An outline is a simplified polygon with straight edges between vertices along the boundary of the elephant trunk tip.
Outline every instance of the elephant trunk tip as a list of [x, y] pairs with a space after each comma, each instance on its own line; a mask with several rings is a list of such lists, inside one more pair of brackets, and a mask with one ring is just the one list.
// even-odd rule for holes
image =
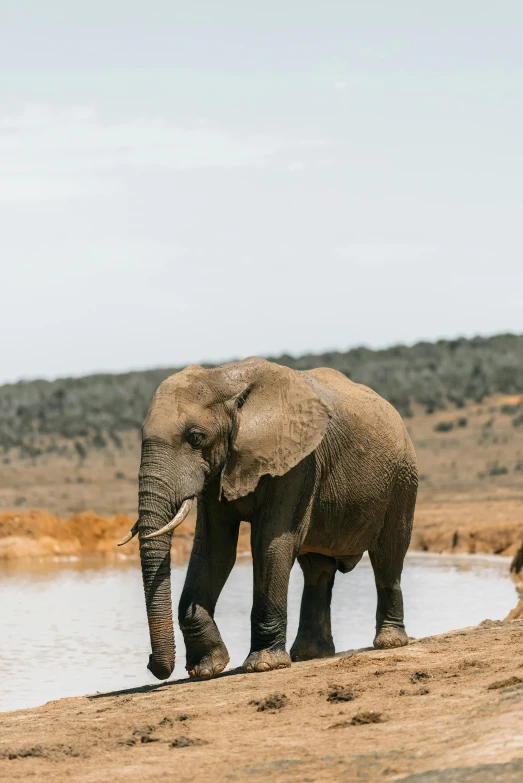
[[165, 659], [161, 660], [157, 660], [151, 653], [147, 667], [156, 678], [160, 680], [165, 680], [169, 678], [173, 671], [175, 662], [174, 659], [167, 661]]

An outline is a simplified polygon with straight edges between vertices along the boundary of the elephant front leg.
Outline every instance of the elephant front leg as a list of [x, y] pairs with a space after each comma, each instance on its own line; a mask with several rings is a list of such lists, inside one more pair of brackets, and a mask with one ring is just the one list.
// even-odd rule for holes
[[286, 651], [287, 609], [287, 596], [290, 573], [295, 557], [293, 541], [283, 538], [268, 541], [265, 536], [254, 534], [253, 547], [254, 590], [251, 617], [251, 643], [250, 652], [243, 665], [244, 672], [259, 672], [289, 667], [292, 661]]
[[214, 613], [217, 600], [235, 562], [239, 524], [220, 523], [219, 530], [206, 519], [198, 519], [194, 543], [185, 583], [179, 606], [179, 622], [184, 638], [186, 649], [186, 668], [191, 678], [207, 678], [222, 672], [229, 662], [229, 655], [214, 619]]

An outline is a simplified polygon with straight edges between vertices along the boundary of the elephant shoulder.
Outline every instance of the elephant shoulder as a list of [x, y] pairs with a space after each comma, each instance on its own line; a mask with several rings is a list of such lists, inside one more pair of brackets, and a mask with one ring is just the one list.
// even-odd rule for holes
[[342, 393], [346, 393], [349, 387], [356, 385], [345, 375], [340, 371], [330, 368], [316, 368], [314, 369], [299, 373], [315, 388], [320, 389], [323, 387], [326, 390]]
[[331, 368], [316, 368], [312, 370], [300, 373], [316, 391], [319, 395], [331, 401], [337, 399], [341, 405], [347, 404], [353, 409], [364, 406], [370, 402], [388, 404], [378, 394], [368, 387], [353, 381], [341, 372]]
[[346, 420], [353, 431], [361, 428], [362, 432], [369, 434], [373, 432], [377, 438], [389, 440], [393, 443], [403, 446], [406, 431], [402, 418], [396, 409], [386, 400], [371, 388], [352, 381], [342, 373], [330, 368], [318, 368], [301, 374], [310, 379], [309, 381], [318, 394], [333, 406], [342, 420]]

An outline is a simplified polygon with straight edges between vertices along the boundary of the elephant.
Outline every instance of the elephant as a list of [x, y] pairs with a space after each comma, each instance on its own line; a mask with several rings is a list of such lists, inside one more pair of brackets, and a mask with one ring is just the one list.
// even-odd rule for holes
[[[243, 665], [244, 672], [258, 672], [291, 666], [291, 662], [331, 656], [335, 653], [331, 628], [330, 605], [335, 574], [351, 572], [367, 550], [374, 572], [377, 595], [375, 648], [393, 648], [408, 644], [400, 583], [404, 558], [410, 543], [418, 481], [415, 450], [399, 413], [374, 391], [327, 367], [300, 372], [261, 358], [253, 357], [209, 369], [193, 364], [162, 381], [153, 398], [142, 427], [138, 520], [121, 544], [138, 534], [151, 647], [148, 668], [157, 679], [168, 679], [174, 668], [175, 656], [170, 577], [170, 548], [174, 528], [184, 519], [194, 499], [198, 500], [194, 542], [179, 606], [179, 621], [186, 647], [186, 668], [191, 678], [207, 678], [222, 672], [230, 659], [214, 618], [215, 606], [235, 561], [240, 521], [250, 523], [253, 570], [253, 595], [250, 651]], [[287, 597], [290, 572], [296, 558], [303, 572], [304, 583], [298, 632], [289, 654], [286, 650]]]

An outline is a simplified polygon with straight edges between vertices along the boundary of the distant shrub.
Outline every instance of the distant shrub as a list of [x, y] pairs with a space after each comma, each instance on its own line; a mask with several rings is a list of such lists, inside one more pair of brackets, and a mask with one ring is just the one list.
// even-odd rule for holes
[[87, 452], [84, 446], [80, 441], [76, 441], [74, 445], [75, 445], [75, 448], [78, 455], [82, 460], [86, 458], [87, 454]]
[[118, 433], [113, 430], [109, 430], [108, 434], [110, 438], [118, 449], [121, 449], [123, 444], [121, 439], [118, 434]]
[[454, 426], [454, 422], [450, 421], [440, 421], [433, 428], [435, 432], [448, 432], [453, 430]]
[[115, 478], [119, 480], [121, 480], [125, 479], [125, 474], [121, 471], [117, 471], [115, 474]]
[[[369, 386], [394, 405], [403, 417], [411, 416], [413, 404], [419, 405], [429, 413], [463, 407], [468, 399], [478, 401], [495, 394], [523, 395], [523, 335], [501, 334], [488, 338], [441, 340], [434, 343], [420, 342], [410, 347], [398, 345], [382, 350], [360, 347], [345, 351], [332, 351], [295, 357], [287, 355], [272, 357], [273, 361], [300, 371], [321, 367], [334, 368], [359, 383]], [[162, 368], [114, 375], [102, 374], [51, 381], [25, 381], [0, 387], [0, 451], [6, 453], [13, 449], [23, 449], [23, 457], [37, 457], [39, 447], [33, 436], [38, 434], [56, 436], [97, 448], [106, 448], [105, 440], [112, 442], [118, 449], [122, 447], [122, 432], [139, 432], [151, 399], [161, 381], [181, 368]], [[523, 405], [521, 410], [504, 414], [513, 416], [514, 427], [523, 426]]]
[[447, 393], [448, 401], [454, 404], [457, 409], [462, 408], [466, 406], [466, 398], [461, 390], [455, 390], [451, 388]]
[[457, 420], [457, 424], [458, 428], [462, 428], [467, 427], [468, 423], [468, 419], [465, 417], [461, 417]]
[[32, 441], [27, 442], [23, 441], [20, 446], [20, 455], [23, 459], [23, 457], [35, 458], [43, 454], [43, 450], [37, 446], [36, 447]]
[[508, 474], [508, 469], [505, 465], [500, 465], [496, 462], [489, 467], [488, 473], [489, 476], [498, 476]]
[[483, 426], [485, 430], [491, 428], [494, 422], [494, 417], [492, 417], [486, 421]]
[[509, 415], [509, 416], [517, 414], [521, 409], [521, 404], [511, 405], [513, 404], [505, 404], [500, 407], [500, 412], [504, 415]]
[[101, 432], [97, 431], [92, 437], [91, 440], [93, 447], [97, 449], [102, 449], [106, 447], [107, 443], [106, 439], [103, 436]]

